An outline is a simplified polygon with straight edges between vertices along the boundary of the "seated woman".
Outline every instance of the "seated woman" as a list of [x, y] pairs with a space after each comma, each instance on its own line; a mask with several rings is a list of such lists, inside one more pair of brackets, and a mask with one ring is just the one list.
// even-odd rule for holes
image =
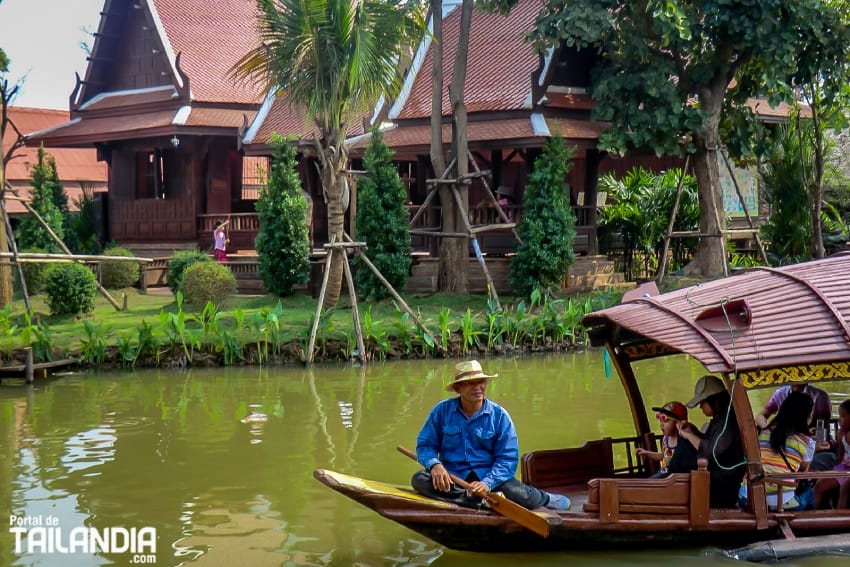
[[733, 508], [737, 506], [738, 491], [745, 469], [745, 461], [738, 423], [731, 404], [731, 398], [722, 381], [717, 376], [707, 375], [700, 378], [696, 383], [694, 396], [687, 404], [688, 408], [700, 407], [704, 415], [711, 418], [704, 433], [686, 420], [679, 422], [679, 438], [691, 443], [697, 451], [697, 457], [707, 459], [710, 476], [710, 507], [715, 508]]
[[[808, 424], [813, 410], [812, 398], [801, 392], [791, 392], [784, 401], [775, 417], [759, 434], [760, 455], [764, 471], [767, 475], [807, 470], [815, 451], [815, 439], [809, 436]], [[807, 509], [811, 503], [811, 490], [795, 496], [793, 487], [782, 491], [783, 509]], [[773, 483], [766, 483], [767, 504], [770, 509], [776, 509], [778, 505], [778, 486]], [[739, 488], [742, 501], [746, 501], [747, 491], [746, 482]]]

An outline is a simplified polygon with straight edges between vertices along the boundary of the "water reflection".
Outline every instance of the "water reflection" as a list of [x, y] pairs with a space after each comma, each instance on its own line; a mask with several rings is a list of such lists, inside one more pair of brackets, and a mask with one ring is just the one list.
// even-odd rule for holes
[[[451, 376], [454, 361], [441, 360], [350, 366], [263, 369], [242, 368], [102, 374], [66, 377], [31, 387], [0, 386], [0, 511], [23, 516], [57, 516], [62, 527], [155, 526], [158, 538], [157, 565], [472, 565], [641, 564], [718, 564], [723, 561], [701, 549], [688, 552], [490, 555], [452, 552], [323, 487], [312, 478], [313, 469], [320, 467], [406, 485], [417, 466], [394, 451], [397, 444], [411, 445], [432, 405], [447, 395], [442, 386]], [[485, 370], [499, 373], [488, 394], [509, 409], [517, 425], [523, 451], [579, 444], [590, 437], [631, 435], [633, 425], [618, 377], [608, 375], [599, 352], [485, 360]], [[685, 358], [643, 362], [641, 384], [647, 406], [690, 397], [701, 368]], [[16, 553], [9, 531], [0, 529], [0, 565], [128, 565], [130, 556], [88, 557]], [[754, 405], [762, 403], [770, 392], [753, 392]], [[823, 563], [802, 562], [798, 565], [837, 565], [831, 557]], [[844, 397], [848, 391], [831, 385], [831, 392]]]

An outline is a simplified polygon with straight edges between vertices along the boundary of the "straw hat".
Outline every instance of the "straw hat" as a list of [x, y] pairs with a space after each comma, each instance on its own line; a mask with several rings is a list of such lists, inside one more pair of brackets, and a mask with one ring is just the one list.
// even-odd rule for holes
[[718, 393], [727, 391], [725, 386], [721, 380], [717, 377], [712, 375], [705, 375], [698, 380], [695, 386], [694, 397], [686, 404], [688, 408], [693, 408], [708, 398]]
[[455, 385], [463, 382], [470, 381], [495, 378], [499, 374], [489, 375], [484, 373], [480, 364], [477, 360], [471, 360], [458, 363], [455, 367], [455, 371], [454, 380], [447, 384], [446, 391], [452, 391]]

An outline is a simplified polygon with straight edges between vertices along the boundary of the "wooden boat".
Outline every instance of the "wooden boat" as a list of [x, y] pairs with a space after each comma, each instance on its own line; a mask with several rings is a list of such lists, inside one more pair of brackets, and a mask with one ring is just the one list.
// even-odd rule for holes
[[[787, 485], [800, 478], [815, 478], [849, 474], [832, 471], [799, 473], [764, 477], [752, 409], [746, 390], [793, 383], [850, 380], [850, 256], [846, 253], [829, 258], [780, 268], [756, 268], [722, 279], [656, 296], [633, 292], [620, 305], [586, 315], [582, 321], [594, 346], [605, 346], [627, 394], [635, 428], [634, 437], [590, 440], [584, 446], [531, 452], [521, 456], [521, 480], [535, 486], [569, 496], [574, 504], [569, 511], [536, 510], [550, 525], [548, 537], [541, 537], [495, 511], [468, 509], [418, 496], [407, 487], [399, 487], [320, 469], [313, 474], [320, 482], [387, 517], [451, 549], [490, 551], [607, 548], [619, 543], [638, 545], [714, 545], [725, 549], [774, 539], [837, 534], [845, 548], [850, 537], [850, 510], [793, 511], [767, 508], [764, 480]], [[724, 378], [738, 419], [747, 461], [745, 477], [749, 494], [747, 510], [709, 508], [709, 471], [702, 469], [661, 479], [649, 479], [650, 469], [632, 457], [636, 446], [657, 447], [633, 364], [649, 358], [686, 354], [701, 362], [705, 369]]]

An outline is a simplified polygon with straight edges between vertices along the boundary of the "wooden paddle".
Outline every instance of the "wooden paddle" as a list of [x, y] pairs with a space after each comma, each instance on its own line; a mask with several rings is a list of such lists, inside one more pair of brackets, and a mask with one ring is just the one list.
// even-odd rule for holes
[[[481, 496], [494, 511], [510, 519], [542, 537], [548, 537], [550, 530], [550, 525], [546, 518], [521, 506], [499, 493], [488, 492]], [[403, 446], [396, 446], [399, 452], [418, 462], [416, 454]], [[450, 473], [451, 480], [458, 486], [465, 489], [469, 487], [469, 483]]]

